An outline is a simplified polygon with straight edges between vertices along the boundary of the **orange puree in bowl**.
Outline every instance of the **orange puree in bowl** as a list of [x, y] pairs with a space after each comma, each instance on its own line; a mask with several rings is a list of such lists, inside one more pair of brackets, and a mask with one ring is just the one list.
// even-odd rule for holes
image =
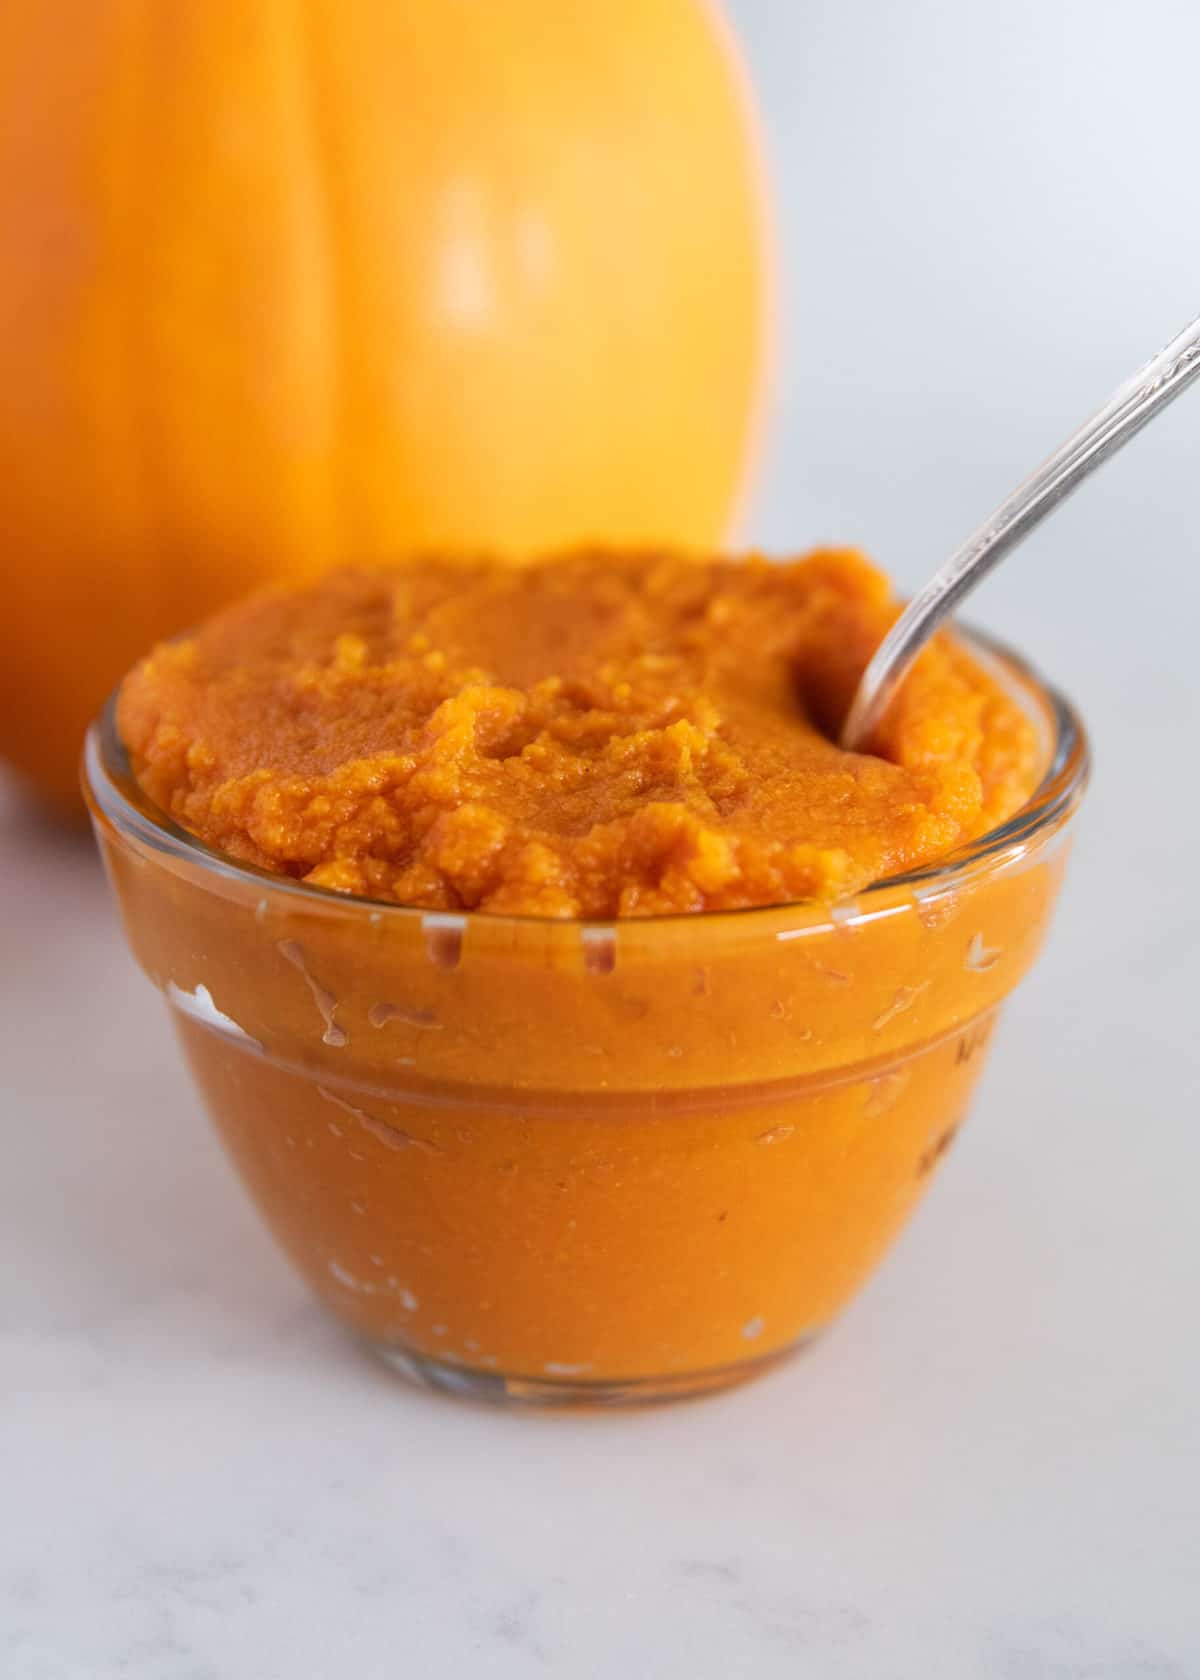
[[434, 909], [591, 918], [718, 910], [838, 896], [940, 856], [1008, 816], [1031, 790], [1038, 748], [1028, 716], [966, 652], [947, 639], [927, 651], [868, 755], [846, 754], [829, 739], [865, 662], [897, 610], [884, 577], [853, 551], [826, 551], [787, 564], [585, 552], [519, 567], [488, 560], [419, 560], [389, 572], [341, 572], [312, 587], [262, 594], [217, 616], [190, 639], [157, 649], [124, 683], [118, 724], [142, 788], [184, 826], [232, 856], [324, 887]]
[[[829, 1323], [868, 1273], [925, 1188], [961, 1122], [1000, 1004], [1032, 963], [1050, 917], [1087, 758], [1067, 711], [1015, 662], [944, 638], [926, 651], [868, 755], [845, 754], [830, 740], [861, 670], [896, 610], [884, 578], [853, 552], [823, 552], [789, 564], [582, 553], [520, 568], [482, 560], [427, 560], [255, 597], [149, 657], [124, 683], [117, 715], [93, 734], [87, 768], [93, 812], [134, 953], [171, 1005], [188, 1059], [229, 1150], [278, 1239], [323, 1301], [396, 1364], [446, 1388], [513, 1399], [641, 1400], [715, 1387], [760, 1368]], [[966, 844], [1020, 809], [1019, 821], [977, 847]], [[958, 848], [955, 862], [898, 876]]]

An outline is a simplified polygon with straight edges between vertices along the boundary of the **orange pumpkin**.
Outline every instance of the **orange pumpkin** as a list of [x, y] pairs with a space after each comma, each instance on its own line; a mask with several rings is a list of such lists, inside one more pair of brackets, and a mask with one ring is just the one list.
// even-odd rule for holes
[[706, 544], [722, 538], [742, 477], [764, 377], [766, 268], [763, 199], [744, 87], [720, 18], [694, 0], [84, 0], [4, 0], [0, 8], [0, 526], [8, 584], [0, 624], [0, 752], [58, 801], [73, 804], [78, 740], [108, 687], [148, 644], [268, 576], [305, 574], [335, 558], [393, 555], [407, 546], [480, 545], [520, 552], [592, 537]]

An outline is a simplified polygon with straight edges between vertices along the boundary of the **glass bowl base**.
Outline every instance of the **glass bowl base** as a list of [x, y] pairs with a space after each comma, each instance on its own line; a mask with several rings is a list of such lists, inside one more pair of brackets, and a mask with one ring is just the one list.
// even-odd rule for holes
[[760, 1356], [696, 1372], [617, 1379], [597, 1379], [584, 1376], [522, 1377], [437, 1359], [397, 1345], [368, 1341], [366, 1346], [391, 1369], [419, 1387], [499, 1406], [539, 1408], [586, 1407], [632, 1407], [683, 1401], [734, 1387], [768, 1372], [811, 1345], [822, 1332], [813, 1330], [784, 1346]]

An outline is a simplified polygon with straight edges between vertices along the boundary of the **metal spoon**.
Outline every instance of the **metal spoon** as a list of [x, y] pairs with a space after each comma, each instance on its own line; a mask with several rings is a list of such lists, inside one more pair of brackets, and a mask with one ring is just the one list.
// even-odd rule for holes
[[920, 649], [965, 596], [1074, 489], [1200, 376], [1200, 317], [1180, 333], [1010, 495], [980, 528], [958, 549], [901, 614], [867, 665], [841, 730], [841, 745], [848, 750], [860, 750], [882, 718]]

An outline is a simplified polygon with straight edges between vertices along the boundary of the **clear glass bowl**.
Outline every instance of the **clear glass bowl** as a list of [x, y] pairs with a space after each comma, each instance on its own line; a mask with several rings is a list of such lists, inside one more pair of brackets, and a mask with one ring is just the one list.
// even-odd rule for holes
[[829, 1323], [870, 1272], [928, 1184], [964, 1116], [1001, 1003], [1036, 958], [1061, 882], [1070, 827], [1087, 779], [1087, 743], [1072, 708], [1009, 652], [971, 639], [1044, 729], [1047, 769], [1035, 795], [1011, 821], [939, 864], [879, 883], [835, 908], [806, 905], [600, 924], [429, 912], [339, 895], [232, 862], [174, 825], [135, 785], [108, 708], [87, 739], [84, 786], [133, 954], [168, 1002], [190, 1067], [228, 1150], [278, 1241], [324, 1303], [403, 1373], [441, 1389], [511, 1402], [633, 1402], [703, 1392], [749, 1376], [797, 1348]]

